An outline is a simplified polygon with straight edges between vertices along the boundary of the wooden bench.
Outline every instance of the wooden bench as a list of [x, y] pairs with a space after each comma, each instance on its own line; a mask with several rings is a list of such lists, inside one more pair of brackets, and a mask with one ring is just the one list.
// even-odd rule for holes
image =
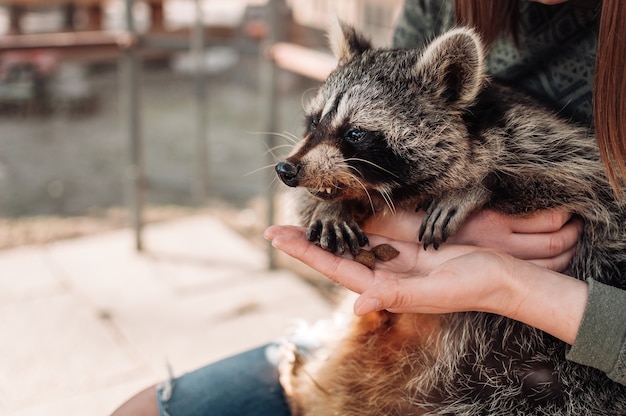
[[[85, 10], [87, 17], [86, 31], [95, 31], [102, 30], [103, 14], [103, 8], [106, 2], [102, 0], [9, 0], [2, 3], [8, 7], [9, 13], [9, 34], [19, 34], [23, 33], [20, 22], [23, 15], [26, 11], [49, 6], [62, 6], [65, 13], [63, 31], [72, 31], [76, 29], [74, 26], [74, 16], [77, 10], [81, 9]], [[163, 0], [146, 0], [150, 8], [152, 25], [150, 31], [162, 31], [164, 27], [164, 23]]]

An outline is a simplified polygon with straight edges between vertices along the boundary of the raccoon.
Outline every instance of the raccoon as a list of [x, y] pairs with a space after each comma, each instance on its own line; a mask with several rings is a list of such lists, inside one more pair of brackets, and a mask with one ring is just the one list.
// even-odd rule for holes
[[[608, 184], [592, 132], [559, 117], [538, 101], [488, 77], [484, 62], [485, 48], [477, 34], [469, 28], [456, 28], [437, 38], [423, 50], [373, 48], [366, 37], [342, 23], [330, 41], [339, 63], [307, 107], [306, 134], [286, 159], [275, 166], [279, 177], [286, 185], [305, 189], [301, 213], [309, 239], [332, 252], [356, 251], [369, 242], [358, 224], [370, 216], [425, 207], [427, 213], [418, 236], [425, 246], [437, 246], [453, 235], [472, 212], [487, 206], [513, 216], [558, 207], [583, 217], [585, 225], [570, 271], [578, 279], [592, 277], [600, 282], [626, 289], [626, 213]], [[507, 415], [626, 415], [626, 387], [610, 380], [603, 372], [565, 360], [566, 344], [536, 329], [504, 317], [486, 313], [458, 313], [442, 315], [394, 314], [382, 311], [355, 318], [348, 328], [326, 344], [321, 353], [308, 358], [289, 347], [281, 368], [281, 378], [293, 415]]]

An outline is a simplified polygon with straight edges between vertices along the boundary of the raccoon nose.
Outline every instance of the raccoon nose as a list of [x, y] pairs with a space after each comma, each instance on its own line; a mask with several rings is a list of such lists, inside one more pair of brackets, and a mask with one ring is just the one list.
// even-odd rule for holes
[[295, 164], [287, 161], [284, 161], [279, 163], [275, 166], [275, 170], [282, 181], [287, 185], [291, 187], [296, 187], [299, 182], [297, 176], [300, 170], [300, 165]]

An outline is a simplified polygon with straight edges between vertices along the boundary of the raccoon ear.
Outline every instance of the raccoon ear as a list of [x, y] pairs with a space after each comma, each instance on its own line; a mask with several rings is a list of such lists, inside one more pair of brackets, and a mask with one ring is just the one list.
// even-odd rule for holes
[[341, 65], [345, 64], [355, 57], [372, 48], [371, 42], [355, 29], [346, 23], [336, 18], [335, 22], [328, 31], [328, 36], [331, 49]]
[[458, 28], [450, 31], [435, 39], [431, 44], [427, 46], [415, 68], [415, 74], [425, 87], [429, 89], [438, 96], [444, 97], [450, 105], [461, 107], [469, 105], [477, 96], [481, 90], [486, 77], [484, 58], [485, 53], [482, 41], [473, 29], [465, 28]]

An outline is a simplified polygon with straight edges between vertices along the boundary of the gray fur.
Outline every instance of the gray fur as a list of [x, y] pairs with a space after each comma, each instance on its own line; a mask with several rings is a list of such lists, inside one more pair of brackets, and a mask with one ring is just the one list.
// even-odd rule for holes
[[[356, 250], [367, 242], [356, 224], [374, 212], [428, 208], [420, 236], [425, 245], [439, 245], [456, 232], [465, 219], [478, 208], [490, 207], [512, 215], [559, 207], [582, 217], [586, 224], [570, 271], [579, 279], [591, 278], [626, 290], [626, 236], [624, 207], [615, 199], [605, 176], [595, 141], [589, 129], [573, 125], [530, 98], [485, 76], [483, 47], [477, 35], [469, 29], [456, 29], [437, 39], [424, 50], [374, 49], [364, 43], [363, 37], [344, 25], [341, 32], [345, 39], [335, 40], [340, 65], [329, 77], [307, 109], [310, 127], [303, 140], [276, 170], [287, 185], [307, 188], [314, 197], [303, 198], [302, 217], [309, 229], [309, 238], [330, 251]], [[438, 329], [421, 341], [399, 343], [399, 357], [380, 368], [380, 361], [363, 359], [389, 347], [389, 330], [425, 317], [381, 313], [362, 343], [353, 343], [364, 323], [356, 321], [352, 331], [335, 345], [336, 357], [326, 364], [298, 362], [289, 368], [286, 386], [295, 415], [418, 415], [626, 415], [626, 387], [613, 382], [600, 372], [565, 360], [566, 345], [540, 331], [502, 317], [480, 313], [449, 314], [438, 321]], [[356, 376], [360, 373], [380, 374], [378, 381]], [[386, 390], [375, 383], [404, 386]], [[357, 362], [356, 369], [348, 370], [348, 362]]]

